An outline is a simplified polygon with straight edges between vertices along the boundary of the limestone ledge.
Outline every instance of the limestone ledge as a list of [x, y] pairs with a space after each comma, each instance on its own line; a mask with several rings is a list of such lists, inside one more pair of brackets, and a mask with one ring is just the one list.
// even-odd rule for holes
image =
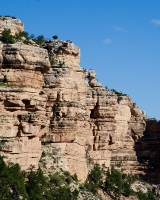
[[3, 44], [1, 48], [2, 54], [1, 65], [2, 69], [1, 70], [1, 74], [4, 78], [5, 81], [11, 86], [23, 87], [27, 87], [42, 88], [44, 83], [43, 78], [43, 73], [44, 73], [49, 70], [50, 66], [50, 64], [47, 50], [38, 47], [34, 47], [29, 45], [19, 44], [15, 43], [17, 44], [11, 44], [7, 45]]

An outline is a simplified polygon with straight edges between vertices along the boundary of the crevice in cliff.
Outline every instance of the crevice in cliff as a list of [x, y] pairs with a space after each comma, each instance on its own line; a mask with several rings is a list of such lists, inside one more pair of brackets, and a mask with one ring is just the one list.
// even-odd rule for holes
[[94, 108], [90, 110], [90, 117], [91, 119], [95, 119], [99, 117], [98, 112], [98, 104], [97, 102]]
[[35, 105], [31, 105], [30, 100], [28, 99], [23, 99], [22, 101], [25, 106], [25, 110], [34, 112], [37, 111], [36, 106]]
[[94, 116], [94, 109], [91, 109], [90, 116], [90, 118], [93, 118]]

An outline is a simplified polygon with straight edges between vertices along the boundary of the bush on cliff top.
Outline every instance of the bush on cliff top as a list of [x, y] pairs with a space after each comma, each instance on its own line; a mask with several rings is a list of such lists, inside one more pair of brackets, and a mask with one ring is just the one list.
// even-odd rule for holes
[[3, 21], [4, 19], [5, 21], [6, 17], [9, 17], [13, 19], [18, 19], [14, 16], [6, 15], [4, 16], [0, 15], [0, 19], [1, 17]]
[[11, 30], [9, 29], [4, 29], [2, 32], [2, 34], [1, 41], [8, 44], [13, 44], [13, 43], [22, 41], [25, 44], [32, 44], [31, 41], [32, 40], [41, 47], [42, 45], [45, 41], [44, 36], [42, 35], [40, 35], [36, 37], [32, 34], [29, 36], [29, 33], [24, 31], [22, 32], [17, 33], [13, 36], [12, 34], [11, 36]]

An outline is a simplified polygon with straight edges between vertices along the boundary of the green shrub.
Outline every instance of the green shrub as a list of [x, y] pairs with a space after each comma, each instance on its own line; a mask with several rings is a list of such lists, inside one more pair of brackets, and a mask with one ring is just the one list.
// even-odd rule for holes
[[0, 86], [7, 87], [9, 85], [7, 83], [1, 82], [0, 81]]
[[0, 190], [0, 199], [5, 200], [5, 199], [9, 200], [16, 199], [22, 199], [20, 198], [26, 199], [28, 195], [27, 194], [25, 186], [25, 179], [23, 174], [20, 169], [20, 166], [17, 164], [10, 164], [8, 167], [3, 160], [3, 159], [0, 155], [0, 181], [1, 185]]
[[85, 188], [94, 194], [96, 194], [98, 190], [98, 188], [101, 188], [103, 183], [103, 179], [102, 181], [104, 173], [104, 172], [100, 166], [101, 165], [95, 164], [93, 168], [89, 174], [86, 181], [84, 185]]
[[4, 17], [8, 17], [13, 18], [9, 15], [5, 15]]
[[26, 190], [25, 183], [25, 179], [21, 171], [19, 164], [11, 164], [8, 166], [9, 180], [9, 186], [11, 193], [12, 198], [15, 199], [20, 199], [20, 197], [24, 197], [22, 198], [24, 199], [28, 196]]
[[54, 66], [55, 62], [54, 58], [50, 55], [49, 54], [49, 59], [52, 66], [53, 64]]
[[62, 185], [64, 183], [65, 179], [66, 178], [62, 175], [57, 174], [59, 173], [55, 173], [54, 175], [50, 175], [49, 177], [50, 179], [50, 183], [53, 184], [58, 187]]
[[85, 189], [84, 185], [80, 184], [79, 187], [80, 190], [84, 190]]
[[64, 63], [65, 64], [63, 60], [63, 62], [61, 61], [59, 61], [59, 66], [60, 68], [64, 67]]
[[45, 41], [44, 36], [43, 35], [39, 35], [34, 41], [39, 45], [42, 46], [42, 45]]
[[67, 200], [72, 199], [72, 193], [70, 189], [70, 188], [63, 186], [64, 187], [60, 186], [59, 188], [55, 188], [55, 189], [50, 191], [50, 195], [52, 196], [52, 199], [59, 200]]
[[9, 29], [4, 29], [2, 33], [1, 41], [8, 44], [8, 43], [12, 44], [15, 43], [14, 37], [11, 35], [11, 30]]
[[43, 173], [43, 172], [39, 167], [37, 171], [33, 171], [33, 169], [31, 169], [29, 173], [27, 175], [26, 189], [29, 197], [29, 200], [33, 200], [38, 199], [38, 200], [43, 199], [43, 197], [46, 191], [47, 187], [47, 180]]
[[65, 178], [65, 182], [68, 184], [70, 184], [72, 182], [72, 178], [69, 176]]
[[88, 177], [88, 181], [94, 183], [94, 185], [100, 187], [102, 184], [103, 172], [100, 166], [101, 165], [95, 164], [93, 168], [89, 174]]
[[150, 190], [146, 193], [145, 193], [140, 190], [140, 191], [137, 192], [137, 196], [139, 200], [156, 200], [156, 198]]
[[65, 171], [63, 172], [65, 176], [71, 176], [69, 171]]
[[58, 37], [59, 36], [55, 35], [52, 37], [54, 40], [58, 39]]
[[97, 191], [98, 188], [93, 184], [95, 183], [90, 182], [86, 182], [84, 185], [85, 188], [89, 191], [94, 194], [98, 194], [97, 193], [98, 189]]
[[68, 47], [68, 43], [66, 42], [64, 42], [63, 45], [63, 47]]
[[111, 89], [112, 93], [113, 92], [118, 96], [128, 96], [128, 95], [121, 92], [122, 91], [119, 92], [114, 89]]
[[46, 155], [46, 154], [43, 150], [42, 153], [41, 158], [45, 157]]
[[72, 193], [73, 200], [76, 200], [78, 198], [79, 192], [76, 188]]
[[148, 199], [151, 200], [156, 200], [156, 198], [153, 193], [153, 192], [149, 190], [148, 193]]
[[137, 192], [137, 196], [139, 200], [147, 200], [148, 199], [147, 194], [143, 193], [141, 190]]
[[132, 183], [130, 175], [123, 174], [117, 170], [112, 167], [110, 172], [109, 169], [106, 174], [106, 177], [104, 187], [104, 189], [110, 196], [113, 192], [115, 196], [119, 196], [123, 194], [123, 195], [127, 197], [131, 195], [133, 192], [133, 190], [131, 188], [131, 181]]
[[72, 177], [74, 181], [78, 182], [78, 179], [77, 174], [74, 174]]

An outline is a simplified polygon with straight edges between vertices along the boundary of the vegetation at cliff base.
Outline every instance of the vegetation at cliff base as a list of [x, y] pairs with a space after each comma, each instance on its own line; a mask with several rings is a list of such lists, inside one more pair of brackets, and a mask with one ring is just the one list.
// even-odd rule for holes
[[71, 191], [69, 184], [73, 180], [69, 172], [65, 172], [66, 175], [53, 174], [48, 176], [44, 176], [43, 172], [39, 167], [36, 171], [32, 166], [28, 172], [25, 172], [21, 171], [19, 164], [14, 164], [12, 163], [7, 166], [4, 161], [2, 157], [0, 155], [0, 199], [3, 200], [17, 200], [21, 199], [26, 200], [66, 200], [70, 199], [71, 200], [76, 200], [79, 193], [78, 190], [75, 189]]
[[[122, 173], [113, 168], [106, 170], [102, 167], [97, 164], [95, 165], [88, 175], [86, 182], [83, 184], [78, 183], [77, 175], [71, 176], [69, 172], [61, 170], [61, 172], [49, 173], [46, 177], [40, 167], [36, 170], [32, 166], [28, 172], [21, 171], [19, 164], [12, 164], [6, 165], [2, 157], [0, 155], [0, 185], [1, 183], [0, 192], [0, 200], [20, 200], [18, 199], [26, 200], [75, 200], [79, 198], [79, 194], [87, 195], [86, 196], [92, 193], [94, 197], [99, 199], [98, 191], [101, 190], [105, 194], [111, 197], [111, 199], [119, 199], [122, 195], [124, 197], [135, 196], [140, 200], [155, 200], [156, 198], [150, 190], [146, 193], [145, 193], [140, 190], [136, 192], [133, 190], [131, 186], [138, 178], [137, 176]], [[74, 183], [77, 187], [72, 187]]]
[[125, 174], [120, 172], [112, 167], [110, 171], [109, 168], [106, 172], [103, 168], [104, 167], [101, 167], [97, 164], [96, 164], [89, 174], [85, 184], [84, 183], [84, 187], [94, 194], [97, 194], [99, 189], [103, 190], [104, 193], [108, 195], [113, 199], [119, 199], [121, 195], [122, 196], [127, 197], [131, 196], [135, 196], [140, 200], [154, 200], [156, 199], [152, 192], [149, 190], [147, 191], [149, 192], [145, 193], [139, 189], [139, 191], [135, 192], [131, 187], [134, 182], [140, 179], [138, 175]]
[[0, 199], [3, 200], [8, 199], [6, 200], [18, 199], [23, 198], [21, 199], [26, 199], [28, 195], [27, 194], [25, 184], [25, 178], [23, 173], [22, 173], [18, 164], [10, 164], [8, 167], [3, 160], [3, 159], [0, 155]]

